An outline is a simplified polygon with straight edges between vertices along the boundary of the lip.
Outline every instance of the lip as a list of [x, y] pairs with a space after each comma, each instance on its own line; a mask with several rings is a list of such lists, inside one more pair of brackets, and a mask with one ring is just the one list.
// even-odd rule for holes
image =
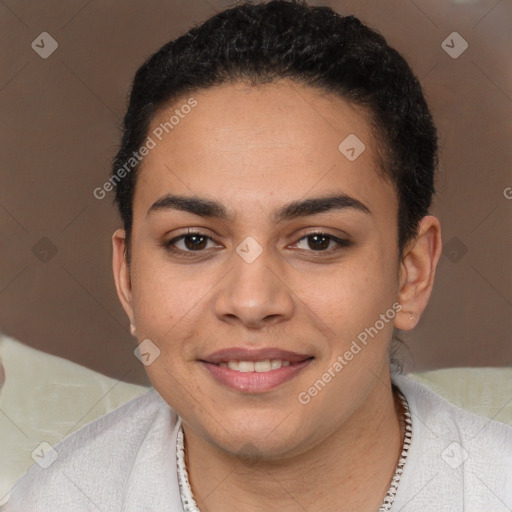
[[313, 357], [311, 354], [304, 354], [273, 348], [249, 349], [241, 347], [234, 347], [232, 348], [223, 349], [212, 353], [200, 361], [208, 363], [217, 364], [224, 361], [258, 361], [268, 359], [270, 359], [290, 361], [290, 363], [297, 363]]
[[[289, 381], [302, 371], [314, 360], [314, 356], [272, 348], [253, 349], [235, 348], [229, 348], [212, 353], [206, 358], [198, 361], [217, 382], [234, 390], [252, 394], [266, 392], [274, 389]], [[265, 372], [242, 372], [219, 366], [220, 361], [257, 361], [266, 359], [276, 359], [290, 361], [290, 365]]]

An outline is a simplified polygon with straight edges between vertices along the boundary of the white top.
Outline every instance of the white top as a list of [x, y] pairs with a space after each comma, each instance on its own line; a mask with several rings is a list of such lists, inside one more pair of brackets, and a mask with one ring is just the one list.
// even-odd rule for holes
[[[40, 460], [43, 466], [58, 454], [57, 459], [45, 469], [35, 463], [13, 489], [8, 503], [0, 509], [4, 512], [183, 512], [178, 486], [176, 464], [176, 439], [181, 420], [155, 390], [151, 390], [81, 428], [61, 441]], [[397, 375], [392, 379], [407, 399], [412, 417], [412, 441], [393, 507], [392, 512], [510, 512], [512, 508], [512, 427], [474, 414], [454, 406], [424, 386], [403, 375]]]

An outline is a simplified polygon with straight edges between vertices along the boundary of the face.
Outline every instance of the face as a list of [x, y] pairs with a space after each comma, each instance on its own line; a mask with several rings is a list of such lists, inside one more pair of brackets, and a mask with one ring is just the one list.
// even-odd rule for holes
[[[150, 136], [179, 109], [183, 117], [159, 140], [141, 165], [134, 198], [130, 270], [123, 261], [123, 231], [114, 235], [115, 271], [120, 298], [135, 328], [139, 342], [149, 339], [161, 352], [145, 369], [153, 386], [199, 437], [222, 450], [238, 454], [243, 446], [257, 445], [260, 454], [274, 457], [297, 454], [320, 442], [344, 425], [389, 375], [387, 351], [394, 324], [393, 304], [397, 304], [400, 274], [397, 241], [397, 198], [392, 185], [379, 177], [375, 141], [362, 111], [341, 99], [288, 81], [262, 86], [229, 84], [193, 93], [196, 106], [185, 116], [187, 98], [158, 113], [149, 130]], [[365, 150], [355, 138], [349, 139], [356, 152], [339, 145], [352, 133], [365, 145]], [[171, 195], [211, 202], [207, 204], [178, 202]]]

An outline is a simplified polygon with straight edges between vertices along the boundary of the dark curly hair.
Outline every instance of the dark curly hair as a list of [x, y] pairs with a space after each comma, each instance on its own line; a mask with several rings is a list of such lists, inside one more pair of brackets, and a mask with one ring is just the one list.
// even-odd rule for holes
[[[369, 120], [377, 143], [376, 149], [380, 164], [378, 171], [384, 179], [393, 184], [398, 198], [398, 244], [400, 255], [409, 240], [416, 236], [419, 222], [428, 212], [434, 192], [434, 177], [437, 164], [437, 139], [436, 130], [419, 82], [402, 56], [387, 44], [383, 37], [353, 16], [341, 16], [328, 7], [310, 6], [303, 0], [274, 0], [266, 3], [254, 4], [245, 2], [217, 14], [180, 37], [167, 43], [149, 58], [136, 72], [125, 117], [121, 146], [113, 162], [112, 179], [146, 140], [151, 121], [159, 110], [193, 91], [235, 81], [244, 81], [254, 85], [270, 82], [285, 78], [337, 95], [360, 107]], [[115, 198], [126, 232], [127, 258], [129, 263], [133, 199], [139, 163], [120, 180], [117, 174]]]

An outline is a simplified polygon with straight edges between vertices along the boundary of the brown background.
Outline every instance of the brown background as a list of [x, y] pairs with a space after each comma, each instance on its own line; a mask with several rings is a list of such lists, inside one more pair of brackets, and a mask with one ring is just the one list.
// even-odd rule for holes
[[[0, 188], [0, 327], [5, 333], [41, 350], [64, 357], [115, 378], [148, 385], [142, 364], [132, 355], [137, 343], [129, 334], [128, 322], [116, 297], [111, 272], [111, 234], [120, 223], [108, 197], [100, 201], [91, 192], [104, 183], [119, 140], [119, 127], [133, 73], [146, 57], [162, 45], [231, 3], [213, 0], [152, 1], [76, 0], [36, 2], [29, 0], [5, 0], [0, 3], [0, 105], [2, 134]], [[512, 2], [508, 0], [455, 1], [447, 0], [312, 1], [315, 5], [328, 5], [345, 14], [354, 14], [382, 33], [408, 60], [423, 84], [440, 132], [441, 159], [437, 201], [432, 211], [441, 219], [445, 246], [432, 299], [418, 327], [405, 337], [413, 359], [407, 358], [407, 369], [414, 371], [453, 366], [503, 366], [512, 364], [512, 274], [512, 200], [505, 199], [504, 190], [512, 185], [511, 163], [512, 107]], [[41, 32], [49, 32], [60, 46], [48, 59], [42, 59], [30, 46]], [[443, 40], [456, 30], [470, 45], [460, 57], [454, 60], [440, 47]]]

